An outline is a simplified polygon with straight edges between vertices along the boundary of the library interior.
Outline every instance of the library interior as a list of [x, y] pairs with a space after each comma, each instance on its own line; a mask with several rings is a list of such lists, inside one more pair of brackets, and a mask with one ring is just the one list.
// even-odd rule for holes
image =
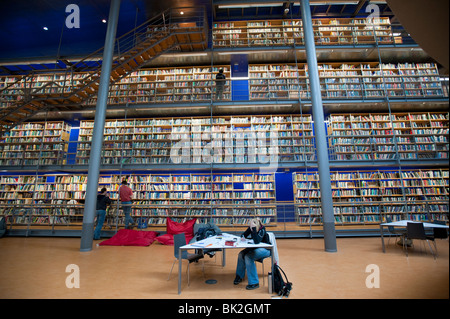
[[[0, 4], [2, 49], [0, 55], [0, 271], [0, 298], [171, 298], [275, 299], [273, 259], [256, 260], [260, 288], [252, 290], [249, 273], [248, 286], [233, 284], [240, 249], [220, 249], [209, 257], [204, 249], [195, 249], [198, 259], [183, 263], [175, 242], [176, 233], [185, 233], [184, 246], [195, 240], [211, 225], [220, 229], [214, 239], [258, 229], [275, 236], [268, 244], [276, 248], [280, 265], [293, 285], [289, 299], [365, 298], [370, 299], [449, 298], [449, 111], [448, 0], [422, 1], [314, 0], [101, 0], [95, 1], [19, 0]], [[66, 264], [80, 267], [81, 287], [68, 287]], [[369, 264], [377, 266], [382, 286], [367, 281]], [[110, 200], [104, 209], [97, 206], [105, 188]], [[124, 183], [133, 191], [131, 200], [123, 200]], [[37, 275], [29, 274], [26, 268], [38, 265]], [[177, 295], [177, 268], [172, 273], [174, 258], [179, 261]], [[253, 228], [255, 218], [264, 226]]]

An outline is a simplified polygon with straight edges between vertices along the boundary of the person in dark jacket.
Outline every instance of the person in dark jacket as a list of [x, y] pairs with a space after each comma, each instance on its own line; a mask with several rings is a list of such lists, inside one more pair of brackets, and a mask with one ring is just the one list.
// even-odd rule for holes
[[[249, 290], [259, 288], [259, 281], [255, 261], [263, 259], [270, 256], [270, 250], [265, 248], [246, 248], [239, 253], [236, 271], [236, 277], [234, 281], [235, 285], [239, 284], [243, 279], [247, 270], [248, 284], [245, 288]], [[251, 238], [255, 244], [264, 243], [270, 244], [270, 240], [265, 228], [260, 220], [256, 218], [251, 220], [247, 229], [242, 235], [242, 237]]]
[[218, 74], [216, 76], [216, 100], [221, 100], [223, 96], [223, 93], [226, 80], [226, 77], [224, 73], [223, 69], [220, 69]]
[[94, 239], [96, 240], [100, 239], [100, 235], [103, 224], [105, 219], [107, 206], [112, 202], [108, 195], [107, 189], [106, 188], [102, 188], [100, 194], [98, 194], [97, 199], [96, 213], [97, 219], [97, 224], [94, 233]]

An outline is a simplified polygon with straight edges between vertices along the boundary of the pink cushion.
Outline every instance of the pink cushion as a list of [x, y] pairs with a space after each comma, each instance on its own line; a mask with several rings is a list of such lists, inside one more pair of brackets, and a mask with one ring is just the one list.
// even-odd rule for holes
[[120, 229], [114, 236], [107, 240], [101, 242], [99, 245], [124, 246], [148, 246], [152, 244], [158, 235], [160, 233], [153, 231], [140, 231], [128, 229]]

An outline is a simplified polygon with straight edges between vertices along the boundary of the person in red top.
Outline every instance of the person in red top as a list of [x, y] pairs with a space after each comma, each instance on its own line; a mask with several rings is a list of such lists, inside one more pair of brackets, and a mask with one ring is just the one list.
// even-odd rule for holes
[[125, 228], [133, 228], [134, 222], [133, 218], [131, 216], [131, 208], [133, 192], [131, 188], [128, 185], [126, 180], [124, 180], [119, 190], [119, 198], [122, 204], [122, 208], [125, 216]]

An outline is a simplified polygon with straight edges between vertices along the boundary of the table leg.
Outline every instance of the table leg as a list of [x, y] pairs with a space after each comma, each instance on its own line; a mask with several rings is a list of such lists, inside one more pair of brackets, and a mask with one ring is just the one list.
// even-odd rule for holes
[[178, 279], [178, 294], [181, 294], [181, 289], [182, 271], [182, 250], [180, 247], [179, 251], [178, 264], [179, 264]]
[[[268, 285], [270, 288], [271, 286], [273, 291], [273, 274], [274, 262], [273, 251], [274, 253], [274, 248], [273, 246], [270, 248], [271, 252], [271, 268], [270, 272], [272, 273], [271, 280], [272, 278], [272, 283], [268, 284]], [[272, 294], [272, 291], [271, 291], [269, 291], [269, 294]]]
[[383, 227], [380, 223], [380, 231], [382, 246], [382, 250], [384, 254], [385, 252], [385, 246], [383, 234]]
[[225, 253], [226, 249], [224, 247], [222, 250], [222, 266], [225, 267], [226, 263], [226, 255]]

